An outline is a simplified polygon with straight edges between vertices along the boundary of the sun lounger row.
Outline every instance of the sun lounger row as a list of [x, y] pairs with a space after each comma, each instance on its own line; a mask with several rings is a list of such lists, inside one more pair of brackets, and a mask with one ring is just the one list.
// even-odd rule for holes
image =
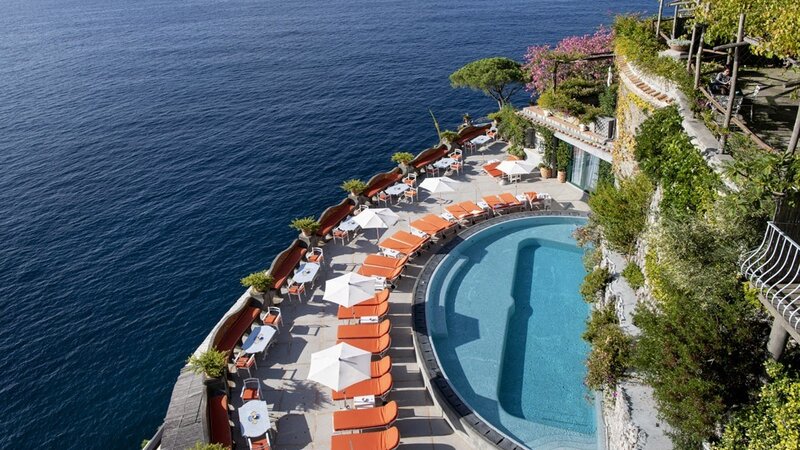
[[430, 242], [431, 237], [424, 233], [414, 234], [404, 231], [397, 231], [391, 236], [385, 239], [378, 244], [379, 248], [385, 249], [409, 256], [413, 255], [420, 251], [424, 246]]
[[519, 210], [523, 209], [525, 205], [515, 196], [509, 193], [502, 193], [497, 195], [488, 195], [483, 197], [483, 201], [491, 208], [493, 212], [498, 213], [511, 210]]
[[458, 228], [458, 223], [449, 221], [439, 216], [433, 214], [429, 214], [419, 219], [414, 221], [409, 224], [414, 229], [431, 236], [444, 236], [449, 231], [454, 231]]
[[460, 203], [446, 207], [445, 210], [457, 220], [471, 222], [472, 220], [487, 216], [487, 211], [471, 201], [465, 201]]

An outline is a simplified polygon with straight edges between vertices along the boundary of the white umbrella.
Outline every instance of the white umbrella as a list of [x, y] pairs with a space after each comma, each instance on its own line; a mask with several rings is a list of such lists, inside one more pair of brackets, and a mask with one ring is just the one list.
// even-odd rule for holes
[[378, 229], [387, 228], [393, 225], [399, 220], [399, 216], [388, 208], [368, 208], [352, 218], [360, 226], [365, 229], [370, 228], [376, 229], [376, 239], [378, 236]]
[[341, 343], [334, 346], [312, 354], [309, 372], [307, 379], [320, 383], [336, 391], [341, 391], [357, 383], [371, 378], [371, 353], [345, 343]]
[[333, 302], [348, 308], [372, 298], [375, 294], [375, 288], [376, 282], [374, 278], [361, 275], [354, 272], [349, 272], [341, 276], [326, 281], [323, 299], [329, 301]]
[[514, 175], [522, 175], [531, 173], [534, 170], [535, 166], [527, 161], [515, 160], [507, 160], [500, 163], [497, 167], [497, 169], [506, 174], [509, 175], [509, 178]]
[[428, 191], [433, 194], [442, 193], [454, 192], [460, 182], [453, 180], [448, 177], [434, 177], [432, 178], [427, 178], [423, 180], [419, 187]]

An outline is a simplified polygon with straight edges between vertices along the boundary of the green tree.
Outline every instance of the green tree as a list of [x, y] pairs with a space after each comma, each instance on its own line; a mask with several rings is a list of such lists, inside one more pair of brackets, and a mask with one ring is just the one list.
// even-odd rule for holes
[[770, 57], [793, 58], [800, 57], [800, 3], [795, 0], [701, 0], [699, 6], [694, 9], [700, 22], [706, 24], [705, 40], [710, 43], [734, 41], [738, 26], [739, 14], [746, 13], [745, 28], [745, 35], [754, 38], [756, 43], [750, 47], [753, 53]]
[[506, 139], [513, 144], [520, 145], [524, 144], [525, 135], [526, 129], [533, 127], [529, 121], [518, 115], [514, 107], [509, 104], [504, 104], [499, 111], [489, 114], [488, 117], [497, 122], [497, 127], [499, 135]]
[[766, 370], [770, 380], [761, 388], [758, 401], [738, 412], [726, 427], [719, 443], [714, 446], [714, 450], [795, 450], [800, 448], [800, 377], [790, 375], [786, 369], [779, 364], [769, 360], [766, 365]]
[[480, 91], [497, 101], [499, 108], [510, 101], [511, 96], [523, 88], [527, 78], [521, 67], [520, 63], [505, 57], [493, 57], [477, 60], [469, 63], [453, 73], [449, 77], [452, 87], [457, 88], [464, 87]]

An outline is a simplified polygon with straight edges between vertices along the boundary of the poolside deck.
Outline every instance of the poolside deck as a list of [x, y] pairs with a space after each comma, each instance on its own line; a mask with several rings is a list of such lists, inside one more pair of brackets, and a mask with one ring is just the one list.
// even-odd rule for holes
[[[375, 230], [365, 230], [346, 245], [330, 242], [324, 245], [326, 264], [318, 278], [313, 294], [308, 292], [302, 302], [286, 299], [281, 306], [284, 322], [277, 341], [266, 356], [258, 361], [258, 369], [252, 375], [262, 380], [264, 396], [271, 409], [277, 432], [272, 447], [279, 449], [330, 449], [333, 412], [342, 408], [342, 402], [333, 402], [329, 388], [307, 380], [311, 354], [335, 344], [338, 321], [336, 317], [337, 305], [322, 300], [324, 281], [357, 268], [367, 255], [377, 251]], [[412, 260], [391, 296], [389, 318], [392, 322], [390, 355], [393, 361], [392, 374], [395, 386], [388, 397], [400, 406], [399, 419], [396, 424], [401, 436], [401, 448], [416, 449], [458, 449], [474, 447], [452, 430], [426, 390], [416, 360], [412, 341], [411, 298], [415, 277], [439, 243]], [[502, 185], [480, 171], [481, 164], [490, 158], [502, 159], [505, 147], [504, 143], [494, 143], [487, 152], [466, 154], [465, 173], [451, 177], [464, 183], [459, 191], [443, 196], [447, 203], [479, 200], [482, 196], [501, 192], [522, 193], [527, 191], [546, 192], [552, 196], [552, 210], [571, 209], [587, 211], [586, 194], [572, 185], [558, 183], [556, 179], [541, 180], [537, 171], [518, 184]], [[388, 236], [398, 229], [408, 230], [408, 223], [425, 214], [442, 212], [442, 205], [424, 192], [420, 192], [420, 201], [412, 204], [404, 203], [390, 207], [402, 218], [396, 225], [380, 234]], [[231, 386], [231, 403], [237, 409], [242, 403], [238, 396], [242, 378], [234, 377], [236, 386]], [[239, 436], [236, 424], [234, 437], [238, 449], [247, 449], [246, 440]]]

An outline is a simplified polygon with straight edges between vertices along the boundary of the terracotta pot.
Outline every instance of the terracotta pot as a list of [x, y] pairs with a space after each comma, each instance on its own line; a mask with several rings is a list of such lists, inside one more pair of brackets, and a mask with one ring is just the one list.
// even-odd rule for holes
[[557, 174], [558, 181], [561, 183], [565, 183], [566, 181], [567, 176], [566, 171], [559, 170]]
[[552, 169], [547, 167], [541, 167], [540, 170], [540, 174], [543, 179], [551, 178], [552, 176]]

